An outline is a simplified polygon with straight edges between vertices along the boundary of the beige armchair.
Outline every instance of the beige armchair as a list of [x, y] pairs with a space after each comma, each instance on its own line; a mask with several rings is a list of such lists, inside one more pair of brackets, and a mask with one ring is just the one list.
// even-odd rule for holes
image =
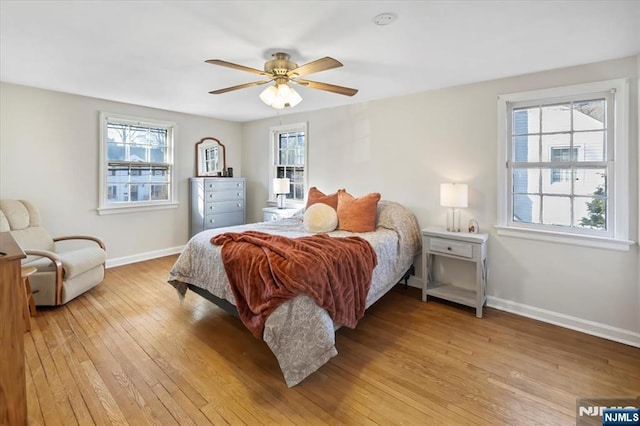
[[[0, 232], [10, 232], [28, 257], [22, 261], [22, 266], [32, 266], [37, 268], [37, 272], [30, 276], [31, 287], [36, 305], [45, 305], [52, 306], [64, 304], [97, 285], [103, 281], [106, 257], [105, 245], [99, 238], [80, 235], [52, 238], [42, 226], [39, 211], [32, 203], [22, 200], [1, 199], [0, 204]], [[84, 240], [90, 243], [71, 243], [74, 247], [63, 250], [59, 241]]]

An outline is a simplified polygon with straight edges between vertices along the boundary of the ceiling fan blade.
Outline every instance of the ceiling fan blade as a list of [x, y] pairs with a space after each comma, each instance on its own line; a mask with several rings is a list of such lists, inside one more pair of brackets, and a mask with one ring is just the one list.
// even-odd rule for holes
[[287, 76], [292, 77], [298, 77], [326, 70], [343, 66], [343, 64], [336, 60], [330, 57], [325, 57], [308, 63], [291, 70], [287, 74]]
[[218, 59], [212, 59], [204, 61], [207, 63], [244, 71], [264, 76], [271, 75], [261, 70], [237, 64], [222, 60]]
[[356, 89], [330, 84], [306, 80], [290, 80], [291, 82], [302, 85], [312, 88], [331, 92], [343, 95], [350, 96], [354, 95], [359, 91]]
[[211, 94], [221, 94], [236, 90], [260, 85], [265, 84], [270, 82], [272, 80], [265, 80], [263, 81], [257, 81], [253, 82], [225, 88], [212, 91], [208, 92]]

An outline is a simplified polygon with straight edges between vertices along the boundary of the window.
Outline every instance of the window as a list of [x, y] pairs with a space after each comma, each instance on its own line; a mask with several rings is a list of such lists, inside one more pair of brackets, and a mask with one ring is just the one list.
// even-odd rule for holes
[[101, 113], [100, 120], [101, 165], [100, 184], [100, 205], [98, 210], [100, 214], [146, 209], [177, 207], [174, 181], [173, 144], [177, 129], [176, 123], [142, 119], [112, 114]]
[[306, 123], [301, 123], [292, 125], [274, 127], [270, 129], [272, 149], [272, 154], [270, 182], [270, 200], [275, 201], [277, 196], [273, 193], [272, 182], [273, 178], [288, 178], [290, 181], [290, 188], [289, 192], [286, 196], [288, 204], [297, 205], [303, 204], [307, 190], [307, 127]]
[[527, 236], [539, 239], [552, 239], [596, 245], [605, 240], [610, 248], [628, 249], [628, 144], [627, 140], [628, 94], [627, 83], [622, 80], [612, 81], [501, 96], [499, 102], [499, 127], [502, 132], [499, 139], [499, 216], [498, 230], [499, 234]]

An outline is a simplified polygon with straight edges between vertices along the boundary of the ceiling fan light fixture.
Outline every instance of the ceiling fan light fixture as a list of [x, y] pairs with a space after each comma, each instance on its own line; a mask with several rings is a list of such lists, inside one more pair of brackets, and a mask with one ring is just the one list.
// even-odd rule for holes
[[292, 88], [285, 83], [284, 83], [271, 86], [266, 89], [260, 94], [260, 98], [264, 103], [277, 109], [281, 109], [287, 107], [294, 107], [299, 104], [302, 100], [301, 96]]
[[278, 95], [278, 94], [277, 90], [275, 86], [270, 86], [264, 90], [260, 95], [260, 99], [266, 104], [271, 106], [276, 99]]

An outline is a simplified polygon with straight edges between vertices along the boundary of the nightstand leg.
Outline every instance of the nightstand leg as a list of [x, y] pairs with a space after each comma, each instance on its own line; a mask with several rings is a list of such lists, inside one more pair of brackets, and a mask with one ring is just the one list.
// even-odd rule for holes
[[484, 275], [483, 271], [484, 267], [484, 261], [482, 260], [476, 264], [476, 318], [482, 318], [485, 293], [484, 278], [483, 280]]

